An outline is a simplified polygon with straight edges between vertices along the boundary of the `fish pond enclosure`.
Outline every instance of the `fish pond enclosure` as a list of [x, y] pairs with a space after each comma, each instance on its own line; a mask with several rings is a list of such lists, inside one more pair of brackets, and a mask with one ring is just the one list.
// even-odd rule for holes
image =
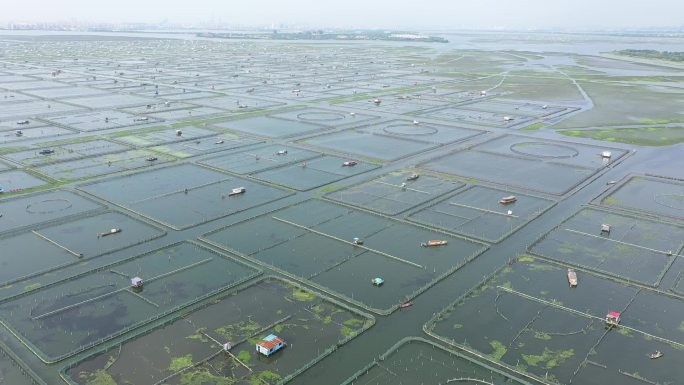
[[[208, 383], [257, 383], [276, 384], [293, 377], [326, 356], [373, 324], [373, 318], [356, 312], [286, 281], [272, 278], [266, 278], [220, 296], [209, 303], [119, 346], [115, 346], [73, 365], [65, 370], [65, 378], [72, 384], [91, 384], [96, 379], [107, 379], [108, 383], [134, 383], [200, 385]], [[255, 352], [255, 344], [271, 333], [278, 334], [286, 343], [286, 347], [268, 358]], [[229, 343], [230, 349], [223, 348], [225, 343]]]
[[[58, 361], [119, 335], [135, 327], [176, 311], [253, 277], [258, 271], [191, 243], [182, 243], [125, 260], [103, 269], [72, 278], [1, 305], [4, 315], [3, 324], [11, 330], [45, 362]], [[144, 290], [137, 291], [130, 287], [133, 276], [144, 277]]]
[[[456, 270], [485, 250], [486, 246], [480, 243], [391, 219], [320, 200], [309, 200], [297, 205], [276, 211], [205, 234], [202, 239], [216, 246], [245, 257], [252, 261], [274, 268], [292, 278], [303, 281], [329, 293], [343, 296], [347, 300], [379, 314], [390, 314], [402, 302], [416, 296], [447, 275]], [[436, 237], [449, 241], [447, 245], [432, 248], [420, 246], [426, 241]], [[384, 274], [390, 276], [381, 288], [375, 289], [371, 288], [371, 279]], [[323, 255], [314, 250], [327, 250]], [[364, 242], [354, 242], [355, 237]]]
[[609, 52], [615, 47], [638, 45], [684, 52], [684, 38], [609, 35], [489, 32], [445, 35], [451, 42], [363, 40], [278, 41], [287, 33], [264, 33], [265, 41], [183, 31], [120, 32], [0, 31], [0, 385], [514, 385], [675, 385], [684, 377], [684, 163], [681, 132], [684, 74], [673, 62], [644, 63]]
[[[548, 258], [590, 269], [624, 279], [648, 285], [657, 286], [684, 246], [683, 227], [668, 223], [654, 220], [590, 208], [586, 208], [564, 222], [533, 245], [530, 251]], [[609, 224], [610, 231], [602, 230], [600, 224]]]
[[529, 384], [528, 382], [509, 376], [500, 371], [485, 364], [465, 357], [453, 350], [447, 349], [425, 339], [408, 337], [399, 342], [375, 361], [346, 381], [344, 385], [356, 385], [427, 384], [446, 384], [451, 383], [492, 385], [493, 384]]
[[[668, 378], [678, 378], [683, 375], [681, 365], [674, 364], [684, 359], [684, 334], [681, 329], [681, 320], [684, 315], [683, 299], [637, 286], [611, 280], [584, 270], [579, 271], [580, 286], [570, 289], [566, 279], [566, 267], [530, 256], [523, 256], [511, 260], [506, 266], [437, 315], [425, 325], [426, 332], [434, 337], [515, 371], [546, 383], [559, 383], [603, 384], [607, 382], [622, 383], [666, 383]], [[615, 326], [606, 323], [604, 314], [615, 308], [623, 314], [620, 324]], [[654, 360], [648, 356], [655, 351], [662, 352], [664, 357]], [[667, 317], [660, 316], [662, 309], [667, 309]]]
[[[191, 227], [221, 217], [282, 198], [288, 195], [286, 191], [240, 178], [234, 177], [191, 164], [185, 164], [151, 171], [147, 174], [143, 173], [134, 174], [86, 185], [81, 189], [84, 191], [140, 214], [177, 230]], [[243, 197], [227, 198], [227, 193], [233, 188], [245, 186], [249, 192]], [[185, 175], [181, 184], [169, 183], [168, 178], [178, 174]], [[174, 210], [167, 209], [174, 206]]]

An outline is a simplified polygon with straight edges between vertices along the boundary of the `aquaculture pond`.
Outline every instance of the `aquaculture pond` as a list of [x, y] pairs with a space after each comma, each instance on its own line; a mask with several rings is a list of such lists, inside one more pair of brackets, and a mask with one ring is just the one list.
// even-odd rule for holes
[[48, 192], [40, 193], [7, 199], [0, 201], [0, 209], [3, 214], [0, 218], [0, 233], [11, 230], [19, 230], [24, 227], [36, 225], [53, 220], [82, 214], [103, 208], [102, 205], [75, 193], [66, 191], [56, 190]]
[[[624, 155], [626, 151], [603, 147], [596, 147], [574, 143], [545, 141], [518, 136], [506, 135], [476, 146], [471, 149], [456, 152], [426, 163], [422, 166], [434, 171], [463, 176], [477, 180], [482, 179], [502, 185], [523, 188], [556, 195], [564, 195], [600, 170]], [[599, 156], [605, 151], [610, 152], [610, 159]]]
[[395, 215], [406, 211], [425, 203], [438, 198], [446, 193], [453, 191], [466, 185], [461, 182], [453, 180], [445, 180], [435, 175], [425, 174], [421, 175], [419, 170], [411, 171], [402, 170], [394, 172], [360, 184], [326, 194], [327, 198], [390, 215]]
[[[651, 383], [668, 383], [666, 379], [679, 378], [684, 374], [681, 365], [673, 364], [684, 359], [684, 333], [681, 329], [681, 320], [684, 315], [682, 299], [602, 277], [583, 270], [577, 270], [578, 287], [569, 287], [566, 267], [549, 263], [534, 257], [524, 256], [510, 260], [509, 264], [433, 318], [426, 326], [426, 332], [446, 342], [478, 354], [487, 359], [546, 383], [567, 384], [571, 382], [585, 384], [632, 383], [635, 378]], [[620, 323], [616, 326], [605, 322], [606, 314], [612, 311], [621, 313]], [[649, 356], [659, 351], [664, 355], [654, 360]]]
[[[432, 230], [319, 200], [310, 200], [205, 234], [202, 238], [213, 245], [239, 254], [253, 261], [273, 267], [291, 277], [314, 285], [322, 290], [329, 290], [374, 312], [385, 314], [397, 309], [398, 305], [419, 294], [487, 249], [483, 244]], [[448, 241], [443, 246], [424, 247], [429, 240]], [[385, 282], [380, 286], [373, 286], [373, 278], [382, 278]]]
[[[135, 212], [175, 229], [184, 229], [279, 199], [289, 195], [289, 192], [244, 179], [217, 172], [206, 168], [190, 164], [184, 164], [120, 177], [83, 186], [82, 190]], [[232, 195], [233, 189], [246, 188], [243, 193]], [[183, 181], [179, 184], [175, 178], [179, 175], [183, 175]], [[171, 206], [175, 210], [168, 210]]]
[[111, 136], [116, 140], [126, 144], [145, 147], [169, 143], [175, 143], [189, 141], [201, 142], [201, 138], [211, 137], [215, 137], [219, 134], [214, 131], [197, 127], [184, 127], [180, 129], [174, 129], [170, 128], [154, 130], [148, 132], [132, 133], [123, 135], [119, 133]]
[[139, 116], [116, 110], [107, 110], [105, 111], [98, 111], [86, 113], [57, 116], [45, 118], [46, 121], [78, 130], [86, 132], [116, 128], [144, 125], [150, 123], [155, 122], [155, 120], [145, 119], [140, 119]]
[[266, 116], [262, 116], [238, 120], [234, 120], [213, 124], [217, 127], [234, 130], [264, 137], [287, 137], [300, 135], [319, 131], [329, 129], [329, 127], [305, 121], [295, 121]]
[[258, 139], [238, 135], [230, 133], [221, 133], [212, 137], [204, 138], [200, 140], [193, 140], [180, 142], [168, 143], [152, 147], [150, 149], [161, 153], [171, 155], [178, 158], [184, 158], [216, 152], [234, 149], [260, 143]]
[[462, 128], [431, 123], [426, 123], [416, 120], [412, 121], [398, 120], [361, 127], [359, 130], [369, 132], [375, 134], [385, 135], [426, 142], [445, 144], [466, 140], [484, 133], [483, 131]]
[[[553, 206], [554, 202], [551, 200], [510, 190], [503, 190], [482, 186], [470, 186], [470, 187], [446, 198], [439, 200], [431, 205], [409, 215], [409, 220], [424, 224], [448, 231], [492, 242], [499, 242], [518, 229], [531, 221]], [[516, 198], [514, 202], [504, 201], [501, 199], [512, 196]]]
[[370, 171], [379, 167], [374, 164], [366, 162], [358, 161], [352, 166], [344, 166], [349, 159], [331, 156], [322, 156], [317, 158], [307, 160], [297, 164], [292, 164], [279, 168], [266, 170], [252, 174], [253, 177], [272, 183], [288, 187], [300, 191], [304, 191], [319, 187], [353, 176]]
[[607, 211], [587, 208], [582, 210], [536, 242], [531, 248], [531, 252], [556, 260], [602, 272], [613, 276], [646, 284], [656, 286], [684, 246], [683, 227], [655, 220]]
[[454, 350], [448, 349], [422, 338], [408, 337], [395, 345], [376, 360], [354, 376], [345, 381], [343, 385], [360, 385], [435, 384], [455, 383], [459, 384], [530, 384], [525, 381], [505, 374], [500, 370], [481, 362], [468, 358]]
[[236, 152], [231, 151], [203, 160], [199, 163], [215, 168], [226, 171], [242, 174], [250, 174], [294, 164], [300, 164], [310, 159], [318, 157], [322, 155], [321, 153], [286, 145], [270, 145], [244, 151]]
[[600, 204], [609, 207], [622, 208], [647, 213], [658, 216], [665, 216], [680, 219], [684, 219], [684, 181], [675, 179], [670, 179], [654, 177], [638, 176], [632, 176], [614, 189], [609, 190], [607, 194], [598, 199]]
[[275, 118], [279, 118], [304, 122], [333, 126], [339, 126], [349, 124], [353, 124], [365, 122], [371, 120], [377, 119], [377, 117], [352, 111], [348, 112], [342, 112], [330, 110], [314, 108], [306, 108], [293, 111], [291, 111], [273, 114], [271, 116]]
[[36, 168], [38, 171], [60, 181], [71, 181], [88, 179], [98, 176], [128, 171], [140, 168], [150, 167], [160, 163], [170, 162], [175, 159], [169, 156], [157, 154], [146, 150], [128, 150], [109, 154], [97, 155], [87, 158], [64, 161], [65, 162], [47, 164]]
[[[196, 309], [161, 327], [86, 359], [66, 369], [66, 374], [72, 383], [90, 385], [95, 383], [111, 385], [136, 384], [198, 385], [213, 384], [271, 384], [282, 383], [326, 356], [373, 324], [373, 319], [283, 280], [267, 278], [212, 300], [202, 308]], [[284, 342], [284, 347], [270, 356], [266, 356], [256, 351], [255, 345], [269, 334], [274, 334]], [[224, 343], [230, 343], [230, 350], [224, 350]]]
[[53, 143], [48, 142], [41, 145], [41, 147], [29, 150], [9, 153], [4, 156], [6, 159], [26, 165], [35, 166], [100, 155], [116, 152], [121, 152], [129, 149], [129, 147], [106, 140], [96, 139], [77, 142]]
[[[190, 243], [182, 243], [126, 259], [95, 271], [77, 276], [2, 304], [2, 324], [14, 332], [37, 355], [45, 362], [58, 361], [208, 297], [255, 276], [259, 271], [222, 255]], [[141, 277], [143, 284], [135, 288], [133, 278]]]
[[10, 170], [8, 171], [0, 172], [0, 186], [4, 191], [4, 193], [15, 193], [23, 190], [46, 185], [49, 183], [27, 172], [16, 170]]

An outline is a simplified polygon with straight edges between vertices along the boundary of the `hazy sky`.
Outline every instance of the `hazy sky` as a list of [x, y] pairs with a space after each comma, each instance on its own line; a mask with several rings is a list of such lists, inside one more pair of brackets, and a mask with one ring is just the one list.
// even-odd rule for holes
[[306, 24], [314, 26], [348, 27], [410, 27], [420, 29], [500, 28], [523, 29], [546, 28], [581, 29], [603, 29], [657, 26], [684, 26], [684, 0], [435, 0], [197, 0], [0, 0], [0, 22], [47, 21], [118, 22], [160, 22], [164, 20], [182, 23], [217, 21], [235, 25]]

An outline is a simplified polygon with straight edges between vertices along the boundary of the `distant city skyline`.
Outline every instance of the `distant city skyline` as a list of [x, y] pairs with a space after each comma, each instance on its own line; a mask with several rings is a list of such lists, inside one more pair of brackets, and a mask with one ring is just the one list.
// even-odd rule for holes
[[187, 5], [172, 1], [152, 0], [62, 0], [58, 2], [45, 0], [22, 0], [3, 6], [0, 23], [79, 23], [94, 24], [141, 23], [206, 24], [252, 26], [306, 25], [311, 27], [358, 28], [469, 29], [505, 29], [526, 30], [531, 29], [600, 30], [669, 27], [681, 27], [684, 23], [684, 2], [680, 0], [655, 0], [637, 3], [614, 0], [591, 1], [587, 0], [483, 0], [467, 2], [455, 0], [425, 0], [408, 3], [386, 0], [311, 1], [307, 0], [247, 0], [243, 2], [219, 0], [194, 0]]

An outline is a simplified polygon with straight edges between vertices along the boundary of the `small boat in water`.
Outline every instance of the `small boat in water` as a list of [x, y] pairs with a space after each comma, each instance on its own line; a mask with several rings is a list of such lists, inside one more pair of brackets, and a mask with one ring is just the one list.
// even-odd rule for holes
[[501, 204], [509, 204], [513, 203], [517, 201], [517, 197], [512, 195], [510, 196], [506, 196], [501, 198], [499, 202]]
[[570, 269], [570, 267], [567, 271], [567, 276], [570, 287], [575, 287], [579, 284], [578, 283], [577, 275], [574, 269]]
[[618, 182], [616, 181], [610, 181], [606, 183], [608, 184], [607, 185], [611, 186], [616, 184]]
[[419, 178], [419, 174], [415, 173], [413, 174], [412, 174], [406, 178], [407, 181], [411, 181], [416, 180]]
[[424, 247], [431, 247], [445, 245], [448, 243], [446, 240], [429, 240], [429, 241], [421, 243], [421, 246]]
[[345, 167], [351, 167], [357, 165], [357, 161], [352, 160], [348, 160], [348, 161], [343, 162], [342, 166]]
[[230, 196], [234, 196], [242, 194], [246, 192], [246, 188], [244, 187], [239, 187], [231, 190], [231, 192], [227, 195]]
[[649, 354], [649, 358], [652, 359], [657, 359], [663, 356], [663, 353], [660, 351], [656, 351], [653, 353]]
[[401, 303], [399, 306], [399, 308], [407, 308], [413, 305], [413, 302], [407, 301], [408, 302]]
[[103, 237], [119, 233], [123, 230], [120, 228], [112, 228], [111, 230], [98, 234], [98, 238], [101, 237]]

